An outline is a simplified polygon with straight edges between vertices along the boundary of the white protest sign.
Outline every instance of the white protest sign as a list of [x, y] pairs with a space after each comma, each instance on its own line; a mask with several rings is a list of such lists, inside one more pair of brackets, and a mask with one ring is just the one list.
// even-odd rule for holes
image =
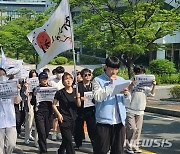
[[32, 77], [34, 78], [29, 78], [27, 79], [28, 87], [28, 92], [32, 92], [34, 88], [38, 86], [39, 84], [39, 82], [38, 77]]
[[94, 102], [93, 104], [92, 100], [94, 97], [92, 91], [88, 91], [90, 92], [84, 92], [84, 96], [85, 100], [84, 101], [84, 108], [92, 106], [94, 106]]
[[140, 87], [144, 86], [148, 86], [148, 87], [152, 86], [152, 83], [154, 79], [155, 81], [155, 76], [153, 75], [148, 75], [142, 74], [144, 75], [135, 75], [135, 79], [137, 82], [137, 86], [142, 86]]
[[30, 69], [29, 66], [24, 66], [20, 68], [20, 71], [16, 74], [16, 78], [20, 79], [24, 79], [28, 78]]
[[12, 61], [8, 61], [8, 66], [11, 67], [17, 67], [18, 68], [23, 66], [23, 60], [10, 60]]
[[0, 98], [5, 98], [14, 97], [18, 95], [18, 87], [17, 89], [18, 81], [16, 80], [9, 80], [7, 81], [1, 81], [0, 84]]
[[115, 85], [112, 93], [111, 96], [115, 96], [116, 94], [120, 94], [120, 92], [121, 92], [130, 85], [131, 81], [129, 80], [125, 80], [119, 84]]
[[54, 98], [55, 92], [56, 94], [57, 89], [53, 87], [39, 87], [36, 89], [37, 93], [36, 98], [37, 102], [47, 101], [51, 101], [52, 102]]

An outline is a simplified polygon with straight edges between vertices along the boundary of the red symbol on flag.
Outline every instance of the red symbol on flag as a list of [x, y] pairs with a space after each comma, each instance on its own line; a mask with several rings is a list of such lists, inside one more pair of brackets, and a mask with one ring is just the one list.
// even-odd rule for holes
[[36, 40], [36, 41], [38, 45], [43, 51], [45, 53], [47, 49], [51, 46], [51, 39], [48, 34], [44, 31], [45, 32], [40, 32], [37, 37]]

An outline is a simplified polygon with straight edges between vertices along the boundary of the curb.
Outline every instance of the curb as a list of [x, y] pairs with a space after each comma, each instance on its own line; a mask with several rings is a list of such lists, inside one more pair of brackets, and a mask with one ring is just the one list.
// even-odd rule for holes
[[180, 117], [180, 111], [176, 110], [171, 110], [160, 108], [155, 107], [147, 106], [145, 110], [147, 112], [156, 113], [170, 116], [179, 117]]

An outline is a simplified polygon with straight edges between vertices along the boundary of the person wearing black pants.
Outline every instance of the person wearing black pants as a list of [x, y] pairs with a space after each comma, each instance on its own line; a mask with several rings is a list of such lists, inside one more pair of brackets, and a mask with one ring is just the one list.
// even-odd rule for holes
[[[35, 121], [38, 134], [38, 142], [39, 146], [40, 154], [47, 153], [47, 143], [46, 139], [48, 138], [49, 133], [52, 126], [52, 119], [53, 121], [52, 112], [52, 102], [50, 101], [42, 101], [38, 103], [37, 101], [32, 101], [35, 102], [34, 107], [34, 109]], [[39, 80], [40, 84], [39, 87], [48, 87], [48, 74], [44, 72], [41, 72], [39, 75]], [[37, 93], [36, 91], [38, 87], [33, 90], [32, 100], [35, 99], [37, 98], [35, 97]]]
[[78, 108], [78, 116], [76, 120], [74, 136], [74, 138], [76, 145], [75, 149], [79, 149], [80, 146], [82, 146], [82, 142], [84, 131], [83, 129], [84, 121], [86, 121], [88, 133], [90, 139], [94, 150], [95, 144], [96, 128], [95, 111], [95, 107], [92, 98], [90, 98], [91, 103], [88, 106], [86, 105], [84, 100], [86, 100], [89, 98], [86, 98], [85, 93], [88, 92], [91, 96], [93, 95], [89, 93], [92, 93], [92, 82], [91, 84], [92, 75], [91, 70], [90, 70], [86, 68], [81, 71], [81, 75], [83, 79], [83, 81], [79, 82], [78, 85], [79, 92], [81, 96], [81, 108]]
[[[72, 85], [73, 81], [73, 79], [72, 75], [66, 72], [65, 72], [63, 76], [62, 77], [62, 82], [64, 86], [64, 88], [56, 92], [53, 102], [53, 109], [57, 115], [58, 116], [59, 124], [62, 136], [62, 142], [59, 149], [58, 150], [58, 154], [64, 154], [66, 149], [66, 154], [75, 154], [74, 147], [73, 149], [72, 139], [74, 124], [77, 114], [77, 107], [80, 107], [81, 105], [80, 95], [78, 92], [76, 95], [76, 89], [73, 89]], [[59, 100], [59, 106], [58, 109], [56, 105]]]

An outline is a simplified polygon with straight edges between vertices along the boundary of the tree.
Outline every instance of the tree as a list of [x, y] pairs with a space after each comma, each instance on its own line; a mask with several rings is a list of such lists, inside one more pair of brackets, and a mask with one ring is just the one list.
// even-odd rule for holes
[[103, 49], [109, 54], [118, 56], [123, 64], [128, 68], [129, 77], [133, 76], [133, 70], [132, 70], [134, 62], [142, 55], [150, 51], [152, 47], [156, 46], [153, 42], [159, 38], [163, 37], [170, 33], [172, 36], [174, 31], [180, 29], [180, 9], [171, 7], [165, 3], [165, 0], [149, 0], [147, 1], [141, 0], [91, 0], [71, 0], [72, 6], [80, 8], [81, 13], [79, 17], [83, 22], [75, 28], [75, 34], [76, 38], [82, 38], [80, 41], [87, 47]]
[[36, 52], [34, 48], [27, 38], [27, 34], [31, 32], [32, 30], [41, 26], [42, 26], [47, 19], [49, 17], [44, 13], [42, 13], [38, 14], [32, 10], [24, 8], [20, 8], [22, 9], [16, 10], [19, 15], [19, 17], [11, 21], [0, 27], [0, 38], [2, 38], [0, 41], [0, 42], [3, 46], [5, 49], [7, 56], [14, 58], [16, 57], [18, 60], [19, 56], [20, 58], [25, 60], [26, 62], [29, 58], [33, 57], [35, 63], [36, 55], [35, 57]]

